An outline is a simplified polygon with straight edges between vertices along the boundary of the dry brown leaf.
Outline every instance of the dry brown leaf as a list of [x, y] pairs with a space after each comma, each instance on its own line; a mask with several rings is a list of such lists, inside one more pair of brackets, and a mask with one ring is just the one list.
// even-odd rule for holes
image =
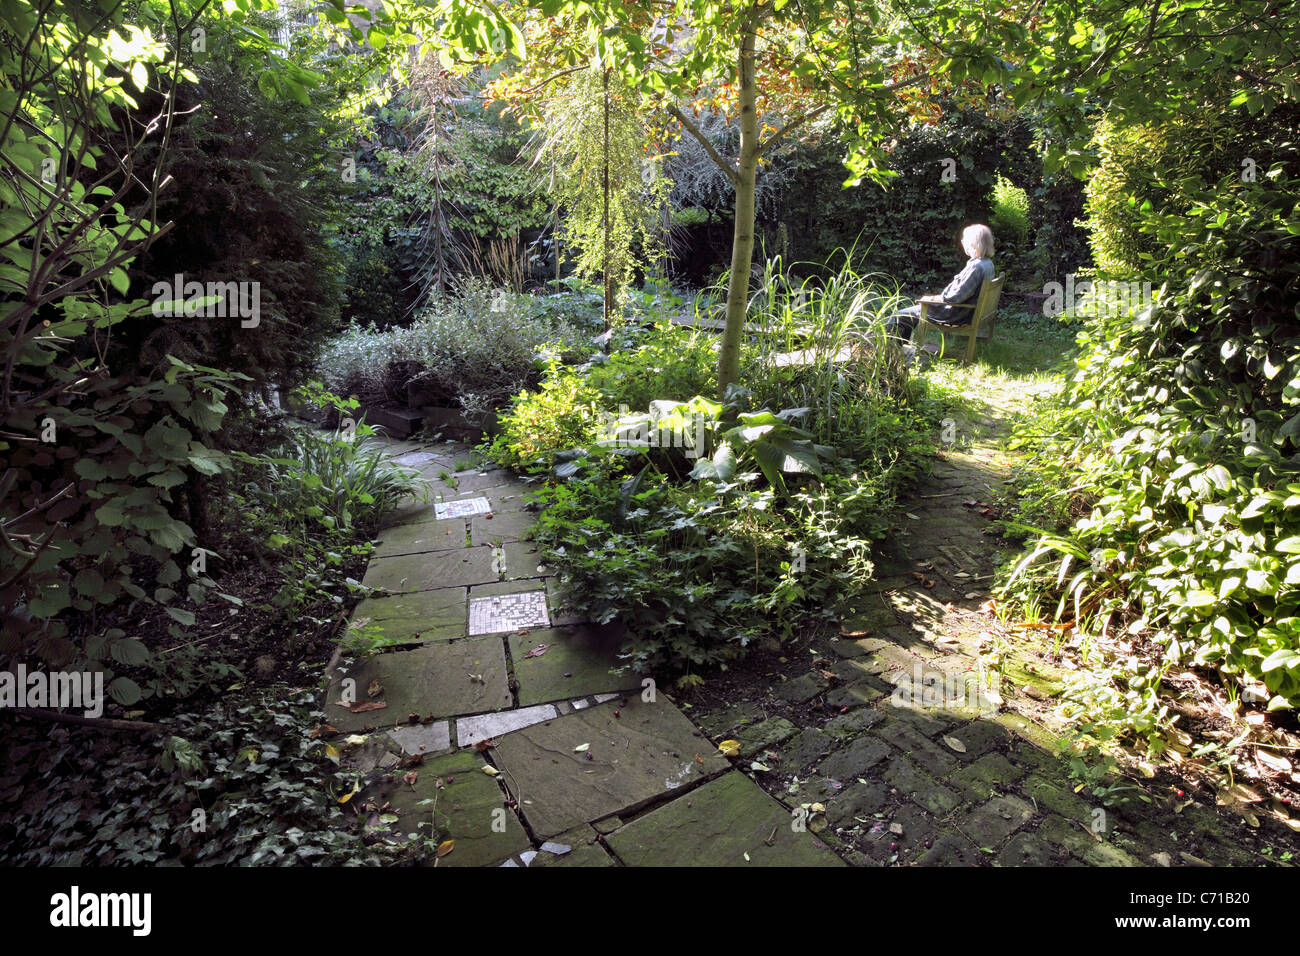
[[454, 840], [446, 840], [437, 847], [435, 855], [436, 858], [440, 858], [445, 856], [454, 850]]

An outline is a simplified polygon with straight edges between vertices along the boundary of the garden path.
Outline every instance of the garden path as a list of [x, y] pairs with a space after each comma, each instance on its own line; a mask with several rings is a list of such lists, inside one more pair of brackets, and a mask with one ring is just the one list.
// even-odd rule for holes
[[[324, 708], [339, 737], [343, 765], [360, 771], [364, 786], [350, 801], [377, 835], [423, 834], [445, 848], [437, 865], [1034, 865], [1190, 865], [1259, 863], [1262, 840], [1293, 841], [1294, 833], [1249, 833], [1215, 807], [1212, 793], [1185, 797], [1173, 780], [1146, 781], [1154, 802], [1109, 806], [1085, 793], [1056, 754], [1059, 738], [1040, 722], [1061, 686], [1046, 637], [1034, 632], [1016, 648], [1002, 640], [998, 677], [985, 670], [993, 640], [988, 594], [997, 555], [989, 503], [1013, 465], [999, 443], [1010, 407], [1024, 398], [1010, 390], [954, 424], [956, 433], [899, 517], [901, 526], [879, 556], [876, 581], [834, 632], [760, 652], [697, 689], [671, 695], [648, 679], [612, 673], [621, 636], [618, 624], [594, 625], [569, 612], [528, 536], [535, 517], [527, 503], [528, 483], [503, 470], [453, 472], [464, 446], [390, 441], [389, 454], [431, 477], [435, 501], [404, 505], [381, 536], [363, 583], [382, 590], [356, 607], [350, 627], [394, 647], [333, 668]], [[717, 745], [726, 739], [739, 745], [725, 755]]]

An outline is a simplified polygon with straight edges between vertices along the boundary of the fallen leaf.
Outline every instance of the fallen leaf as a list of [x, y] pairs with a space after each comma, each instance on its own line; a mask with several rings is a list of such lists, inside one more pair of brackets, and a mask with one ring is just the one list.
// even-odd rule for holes
[[389, 705], [384, 702], [370, 701], [366, 701], [347, 703], [341, 701], [336, 703], [347, 708], [353, 713], [359, 713], [382, 709], [386, 709]]
[[739, 756], [741, 744], [735, 740], [724, 740], [717, 746], [721, 754], [728, 757], [734, 757]]
[[313, 728], [309, 735], [313, 738], [319, 738], [322, 734], [329, 733], [331, 734], [339, 732], [332, 725], [324, 724]]
[[490, 765], [485, 765], [481, 768], [483, 773], [493, 777], [497, 776], [501, 773], [498, 769]]
[[590, 745], [589, 743], [583, 743], [573, 748], [573, 752], [585, 752], [589, 749]]
[[944, 736], [942, 739], [945, 744], [953, 750], [959, 753], [967, 753], [967, 748], [959, 739], [949, 736]]
[[368, 738], [366, 735], [352, 734], [345, 738], [344, 745], [351, 746], [357, 746], [365, 743]]
[[404, 782], [409, 786], [414, 787], [418, 779], [419, 774], [419, 770], [409, 770], [403, 777]]
[[454, 848], [455, 840], [446, 840], [437, 847], [435, 854], [435, 858], [440, 858], [450, 853]]
[[380, 696], [383, 692], [383, 688], [378, 679], [373, 679], [370, 683], [368, 687], [367, 693], [369, 697], [374, 698]]
[[474, 745], [479, 752], [484, 752], [496, 746], [494, 740], [489, 739], [479, 741]]
[[1257, 749], [1257, 756], [1261, 764], [1271, 769], [1280, 772], [1289, 773], [1293, 767], [1287, 758], [1278, 756], [1261, 749]]
[[327, 744], [326, 753], [327, 757], [337, 758], [341, 756], [341, 750], [336, 746], [331, 744]]
[[539, 657], [546, 653], [550, 645], [544, 644], [540, 644], [529, 651], [523, 656], [526, 658], [534, 658]]
[[754, 760], [751, 764], [750, 770], [758, 772], [769, 772], [771, 768], [764, 764]]

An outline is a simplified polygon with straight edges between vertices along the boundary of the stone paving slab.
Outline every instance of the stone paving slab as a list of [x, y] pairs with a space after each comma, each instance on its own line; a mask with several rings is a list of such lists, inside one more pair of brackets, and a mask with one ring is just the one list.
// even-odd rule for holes
[[533, 578], [550, 573], [544, 563], [539, 548], [531, 542], [511, 542], [503, 545], [500, 550], [504, 553], [505, 580], [513, 580], [523, 578]]
[[473, 545], [488, 545], [527, 540], [536, 522], [536, 514], [526, 511], [517, 511], [476, 515], [471, 520], [471, 536]]
[[654, 703], [645, 703], [637, 695], [624, 706], [609, 704], [585, 709], [505, 735], [492, 752], [495, 764], [507, 771], [504, 780], [517, 795], [533, 803], [521, 803], [521, 810], [537, 838], [548, 838], [582, 824], [614, 814], [625, 814], [707, 776], [728, 770], [729, 764], [678, 709], [661, 697]]
[[367, 598], [358, 605], [351, 619], [353, 625], [365, 626], [381, 635], [386, 643], [406, 643], [453, 639], [466, 636], [466, 587], [437, 589], [389, 597]]
[[678, 797], [606, 836], [607, 845], [626, 866], [844, 866], [841, 860], [809, 832], [793, 832], [791, 812], [767, 794], [745, 775], [734, 771]]
[[485, 487], [474, 492], [472, 496], [486, 497], [491, 505], [491, 513], [497, 516], [523, 512], [536, 516], [537, 512], [530, 507], [528, 495], [537, 490], [539, 486], [514, 482], [508, 482]]
[[376, 559], [371, 561], [362, 582], [366, 586], [384, 590], [396, 594], [407, 594], [423, 590], [464, 586], [499, 581], [494, 552], [489, 546]]
[[[372, 799], [381, 807], [387, 803], [400, 820], [394, 827], [399, 834], [427, 834], [438, 843], [454, 839], [454, 849], [436, 861], [438, 866], [470, 867], [491, 865], [530, 848], [528, 837], [515, 815], [504, 803], [505, 797], [496, 781], [481, 771], [485, 762], [474, 752], [465, 751], [425, 761], [416, 771], [418, 775], [414, 786], [407, 784], [400, 772], [371, 785], [353, 799], [359, 806]], [[420, 827], [420, 823], [432, 823], [434, 828]]]
[[556, 719], [559, 715], [554, 705], [546, 704], [461, 718], [456, 721], [456, 733], [458, 746], [463, 748], [472, 746], [481, 741], [497, 738], [540, 722]]
[[451, 749], [450, 725], [448, 721], [438, 721], [433, 723], [399, 726], [389, 730], [385, 733], [403, 753], [410, 754], [422, 753], [432, 754]]
[[545, 582], [549, 615], [553, 626], [563, 626], [587, 622], [587, 616], [566, 606], [558, 580], [554, 577], [546, 577]]
[[[502, 644], [497, 638], [471, 638], [446, 644], [432, 644], [413, 650], [378, 654], [343, 673], [340, 668], [331, 679], [324, 709], [327, 722], [345, 734], [376, 727], [388, 727], [410, 723], [410, 714], [417, 714], [420, 719], [479, 713], [506, 708], [512, 705]], [[385, 702], [388, 707], [356, 713], [339, 704], [345, 678], [355, 681], [355, 700]], [[368, 694], [373, 680], [379, 682], [381, 692], [373, 698]]]
[[[593, 694], [641, 688], [641, 676], [631, 673], [611, 674], [610, 669], [618, 664], [616, 653], [624, 638], [622, 626], [610, 625], [582, 625], [529, 631], [525, 634], [513, 634], [508, 638], [511, 658], [519, 688], [519, 703], [525, 705], [555, 701]], [[526, 656], [543, 644], [548, 648], [539, 656]]]
[[462, 549], [466, 547], [465, 519], [440, 520], [422, 521], [398, 524], [380, 532], [372, 557], [374, 559], [445, 550]]

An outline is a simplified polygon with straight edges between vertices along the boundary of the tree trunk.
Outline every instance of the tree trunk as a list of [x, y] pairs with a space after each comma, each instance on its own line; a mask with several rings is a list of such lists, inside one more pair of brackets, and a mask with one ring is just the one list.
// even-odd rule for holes
[[738, 52], [740, 123], [740, 148], [737, 170], [733, 241], [725, 323], [719, 357], [718, 374], [719, 398], [724, 394], [728, 385], [738, 381], [740, 346], [745, 321], [754, 243], [756, 174], [759, 155], [759, 138], [756, 107], [755, 52], [754, 26], [752, 22], [744, 28]]

